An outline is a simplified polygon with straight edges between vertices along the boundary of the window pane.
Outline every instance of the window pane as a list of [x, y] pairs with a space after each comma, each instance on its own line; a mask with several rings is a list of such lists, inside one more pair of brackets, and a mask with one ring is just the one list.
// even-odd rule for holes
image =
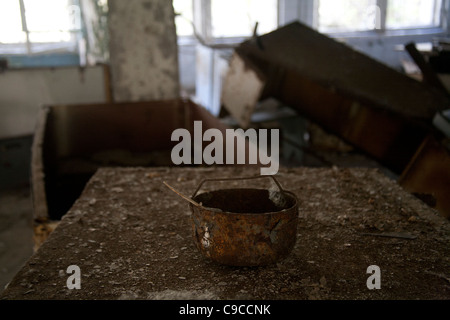
[[371, 30], [377, 28], [379, 23], [380, 13], [375, 0], [319, 0], [318, 17], [318, 26], [320, 32], [331, 32], [354, 31], [358, 31]]
[[1, 0], [0, 5], [0, 43], [22, 43], [26, 42], [26, 36], [22, 29], [19, 0]]
[[441, 4], [441, 0], [388, 0], [386, 28], [392, 29], [418, 27], [425, 27], [438, 26], [440, 22], [439, 20]]
[[265, 34], [277, 28], [277, 0], [211, 0], [212, 30], [213, 37], [252, 36], [256, 21], [258, 23], [257, 34]]
[[30, 42], [53, 42], [70, 41], [71, 37], [70, 31], [76, 30], [80, 30], [80, 10], [78, 6], [72, 5], [70, 0], [42, 0], [38, 1], [34, 0], [24, 0], [26, 20], [27, 20], [27, 27], [30, 33]]
[[62, 30], [71, 30], [68, 0], [42, 0], [38, 1], [34, 0], [24, 0], [26, 18], [28, 30], [35, 32]]
[[54, 31], [56, 32], [31, 32], [29, 33], [30, 41], [35, 43], [40, 42], [68, 42], [71, 40], [70, 33], [66, 32], [60, 32]]
[[192, 25], [193, 17], [193, 11], [192, 0], [173, 0], [173, 5], [176, 16], [175, 17], [175, 21], [177, 33], [178, 36], [190, 36], [194, 34]]

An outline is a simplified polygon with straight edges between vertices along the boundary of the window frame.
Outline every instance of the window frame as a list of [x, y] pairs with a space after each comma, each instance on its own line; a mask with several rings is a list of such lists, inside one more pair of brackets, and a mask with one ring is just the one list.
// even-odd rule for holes
[[[396, 37], [403, 36], [412, 37], [416, 36], [420, 37], [428, 35], [439, 35], [447, 32], [447, 22], [450, 16], [447, 8], [449, 7], [450, 0], [442, 0], [440, 11], [439, 26], [421, 26], [404, 28], [392, 29], [386, 28], [387, 10], [389, 0], [376, 0], [376, 5], [380, 10], [380, 28], [371, 30], [357, 31], [336, 31], [322, 32], [333, 38], [360, 38], [383, 37]], [[307, 1], [314, 2], [315, 12], [309, 13], [313, 15], [311, 27], [318, 31], [318, 4], [319, 0], [305, 0]], [[290, 1], [288, 0], [279, 0], [282, 1]]]
[[[376, 4], [380, 9], [380, 28], [371, 30], [359, 31], [331, 31], [322, 33], [334, 38], [338, 38], [343, 39], [350, 38], [388, 38], [395, 37], [422, 38], [425, 36], [439, 36], [444, 34], [450, 30], [448, 24], [450, 20], [450, 0], [442, 0], [442, 4], [440, 10], [440, 20], [438, 26], [420, 27], [413, 27], [394, 29], [387, 29], [386, 24], [388, 0], [377, 0]], [[298, 20], [318, 31], [318, 0], [278, 0], [277, 11], [278, 9], [278, 27]], [[206, 44], [212, 45], [221, 44], [230, 45], [237, 44], [243, 41], [247, 37], [237, 37], [215, 38], [212, 34], [212, 23], [211, 0], [193, 0], [193, 23], [198, 34]], [[187, 42], [195, 41], [195, 36], [188, 36], [183, 39], [191, 39]]]
[[[197, 36], [201, 37], [201, 41], [208, 45], [215, 46], [215, 45], [222, 46], [229, 46], [231, 47], [239, 43], [248, 38], [248, 36], [219, 37], [214, 37], [212, 30], [212, 7], [211, 0], [193, 0], [193, 7], [194, 11], [193, 15], [194, 21], [194, 27], [197, 32]], [[276, 0], [277, 2], [277, 21], [276, 23], [277, 27], [280, 26], [280, 17], [279, 12], [280, 4], [280, 0]]]
[[3, 48], [7, 47], [11, 48], [10, 50], [0, 49], [0, 57], [8, 59], [11, 63], [8, 68], [52, 67], [65, 66], [80, 66], [82, 61], [80, 53], [79, 42], [83, 37], [83, 26], [80, 1], [74, 0], [70, 0], [71, 5], [75, 5], [79, 7], [80, 11], [80, 29], [74, 29], [66, 30], [70, 35], [70, 41], [40, 42], [34, 42], [30, 40], [30, 34], [35, 31], [28, 29], [25, 11], [26, 10], [24, 0], [17, 0], [19, 4], [20, 15], [22, 23], [22, 30], [25, 34], [25, 42], [9, 43], [4, 43], [0, 44]]

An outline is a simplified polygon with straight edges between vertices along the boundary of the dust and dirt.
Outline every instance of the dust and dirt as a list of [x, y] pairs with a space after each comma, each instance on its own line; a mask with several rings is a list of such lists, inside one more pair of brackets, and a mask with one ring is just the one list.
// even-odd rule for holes
[[[101, 168], [91, 179], [83, 193], [49, 238], [16, 276], [2, 295], [2, 299], [259, 299], [338, 299], [450, 299], [449, 222], [375, 169], [339, 169], [307, 168], [281, 169], [277, 176], [284, 189], [295, 193], [299, 200], [299, 221], [296, 246], [287, 258], [274, 264], [261, 267], [231, 267], [217, 264], [202, 256], [196, 248], [191, 233], [189, 204], [163, 185], [164, 180], [184, 194], [191, 194], [204, 178], [251, 176], [258, 173], [253, 169], [236, 167], [217, 170], [210, 168]], [[65, 284], [69, 275], [65, 272], [70, 265], [78, 265], [81, 271], [81, 290], [69, 290]], [[370, 265], [378, 265], [381, 271], [381, 290], [369, 290], [366, 284], [368, 278], [367, 269]], [[260, 180], [248, 182], [254, 187], [266, 187], [270, 184]], [[227, 182], [227, 187], [245, 187], [245, 182]], [[207, 188], [220, 188], [226, 185], [215, 184]]]

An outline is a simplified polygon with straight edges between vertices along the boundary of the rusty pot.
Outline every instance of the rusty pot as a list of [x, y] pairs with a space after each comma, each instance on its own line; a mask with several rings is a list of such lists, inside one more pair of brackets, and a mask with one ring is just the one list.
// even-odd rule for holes
[[[192, 212], [191, 217], [193, 236], [196, 246], [203, 255], [221, 264], [233, 266], [258, 266], [274, 263], [286, 257], [292, 250], [296, 241], [298, 214], [298, 202], [296, 197], [293, 193], [283, 190], [277, 180], [272, 176], [256, 176], [256, 177], [221, 179], [207, 179], [202, 181], [193, 195], [189, 204]], [[197, 195], [198, 191], [205, 181], [214, 181], [251, 179], [267, 177], [273, 178], [279, 190], [253, 189], [240, 188], [236, 189], [225, 189], [206, 192]]]

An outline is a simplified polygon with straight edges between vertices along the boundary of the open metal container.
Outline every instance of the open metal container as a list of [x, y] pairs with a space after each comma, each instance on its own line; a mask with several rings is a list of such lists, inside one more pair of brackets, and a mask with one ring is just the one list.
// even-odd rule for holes
[[[221, 264], [233, 266], [259, 266], [274, 263], [287, 257], [294, 247], [296, 240], [298, 217], [298, 202], [296, 197], [293, 193], [284, 190], [274, 176], [257, 176], [255, 177], [248, 177], [221, 179], [206, 179], [202, 181], [193, 195], [189, 204], [192, 212], [191, 216], [193, 236], [197, 247], [203, 255]], [[221, 189], [197, 194], [204, 182], [209, 181], [238, 180], [262, 178], [269, 177], [276, 183], [277, 189], [255, 189], [251, 188]]]
[[43, 106], [40, 110], [32, 150], [32, 175], [33, 219], [35, 223], [35, 231], [37, 246], [46, 239], [51, 230], [49, 226], [59, 222], [80, 195], [86, 184], [98, 168], [106, 166], [137, 166], [146, 167], [173, 166], [171, 159], [171, 149], [178, 143], [171, 140], [171, 134], [175, 129], [184, 128], [193, 133], [193, 121], [202, 121], [204, 131], [214, 127], [224, 132], [228, 127], [202, 107], [190, 100], [175, 99], [170, 100], [112, 103]]

